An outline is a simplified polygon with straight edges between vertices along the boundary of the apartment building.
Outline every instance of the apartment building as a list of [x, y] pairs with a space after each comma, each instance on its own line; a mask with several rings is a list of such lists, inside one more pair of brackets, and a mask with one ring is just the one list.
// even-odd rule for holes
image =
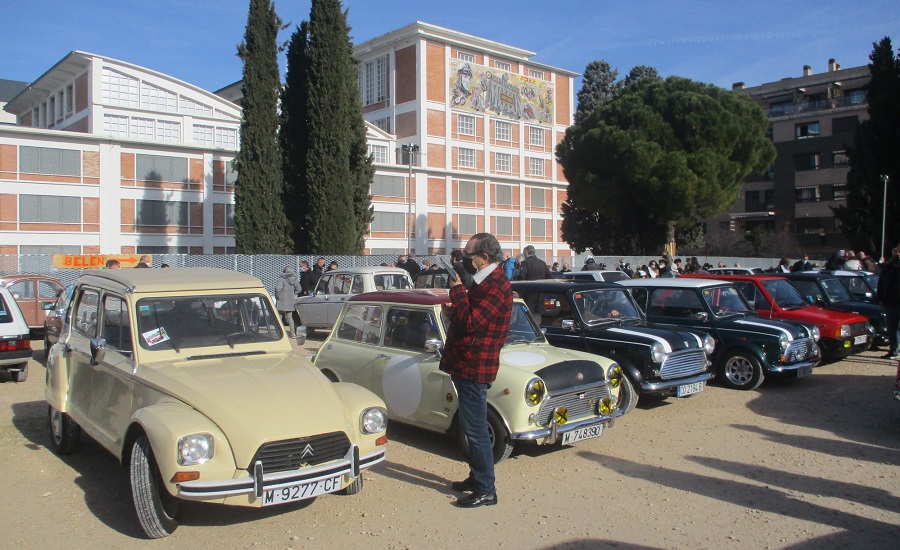
[[425, 23], [417, 22], [354, 46], [354, 54], [359, 61], [359, 83], [365, 119], [396, 139], [394, 144], [369, 146], [376, 158], [377, 174], [373, 188], [374, 222], [366, 245], [372, 253], [414, 252], [420, 254], [444, 253], [463, 246], [473, 234], [485, 231], [495, 234], [505, 249], [513, 255], [530, 243], [536, 247], [539, 256], [570, 256], [570, 247], [560, 239], [560, 205], [566, 198], [566, 183], [553, 151], [571, 122], [574, 109], [574, 73], [533, 61], [534, 52]]
[[848, 245], [831, 208], [846, 204], [848, 163], [846, 151], [860, 122], [868, 118], [866, 85], [871, 77], [867, 66], [842, 69], [834, 59], [829, 59], [826, 72], [814, 74], [810, 66], [805, 66], [800, 77], [791, 77], [749, 88], [741, 82], [733, 84], [733, 91], [748, 95], [768, 114], [770, 122], [769, 132], [777, 153], [776, 159], [765, 175], [751, 176], [744, 182], [737, 201], [729, 213], [706, 221], [708, 234], [725, 231], [744, 232], [760, 227], [791, 236], [805, 252], [830, 254]]

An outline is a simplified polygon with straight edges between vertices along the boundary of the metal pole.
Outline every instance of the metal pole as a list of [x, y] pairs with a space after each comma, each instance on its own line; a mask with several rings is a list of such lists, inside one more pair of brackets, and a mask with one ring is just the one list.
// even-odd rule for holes
[[881, 251], [880, 258], [886, 258], [885, 251], [885, 237], [886, 215], [887, 186], [889, 179], [889, 175], [882, 175], [881, 177], [883, 184], [884, 188], [883, 201], [883, 217], [882, 221], [881, 242]]
[[408, 205], [407, 226], [408, 224], [407, 233], [407, 255], [411, 254], [413, 246], [412, 241], [413, 240], [412, 233], [414, 230], [414, 225], [412, 219], [412, 193], [411, 195], [412, 187], [412, 148], [410, 147], [408, 159], [408, 182], [407, 199]]

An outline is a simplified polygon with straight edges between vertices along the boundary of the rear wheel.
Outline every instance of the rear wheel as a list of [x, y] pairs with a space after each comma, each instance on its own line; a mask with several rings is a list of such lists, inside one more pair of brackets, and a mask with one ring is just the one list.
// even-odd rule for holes
[[[499, 415], [489, 408], [487, 416], [488, 428], [494, 461], [495, 465], [510, 456], [513, 450], [513, 446], [510, 434]], [[467, 439], [461, 425], [457, 426], [457, 440], [460, 447], [466, 457], [469, 457], [470, 451]]]
[[721, 379], [726, 386], [733, 389], [744, 390], [751, 390], [760, 386], [764, 380], [764, 374], [762, 366], [759, 360], [749, 353], [742, 351], [733, 351], [724, 356], [720, 364], [719, 371]]
[[80, 434], [80, 427], [67, 414], [57, 410], [53, 407], [49, 406], [48, 411], [51, 433], [51, 442], [55, 452], [61, 455], [71, 454], [77, 450]]
[[130, 470], [132, 491], [135, 508], [141, 525], [148, 537], [153, 538], [162, 538], [174, 532], [178, 525], [175, 516], [177, 512], [177, 500], [169, 495], [162, 483], [149, 442], [145, 436], [141, 436], [135, 442], [132, 449]]

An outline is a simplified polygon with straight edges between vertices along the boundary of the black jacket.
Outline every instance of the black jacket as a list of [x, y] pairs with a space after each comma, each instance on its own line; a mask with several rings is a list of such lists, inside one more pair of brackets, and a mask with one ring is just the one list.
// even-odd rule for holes
[[546, 263], [537, 257], [532, 255], [525, 258], [525, 259], [520, 266], [520, 272], [517, 280], [540, 280], [553, 278], [552, 273]]
[[879, 277], [878, 286], [877, 290], [879, 302], [888, 307], [900, 307], [900, 258], [895, 257], [889, 262], [885, 263], [882, 267]]

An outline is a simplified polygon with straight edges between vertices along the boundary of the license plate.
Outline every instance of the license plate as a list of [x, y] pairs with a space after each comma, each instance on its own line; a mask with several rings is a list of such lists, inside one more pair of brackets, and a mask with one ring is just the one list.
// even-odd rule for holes
[[340, 489], [342, 475], [332, 477], [304, 483], [299, 483], [276, 489], [264, 491], [262, 506], [282, 504], [281, 503], [297, 501], [336, 491]]
[[704, 381], [701, 381], [690, 384], [682, 385], [677, 388], [677, 397], [682, 397], [698, 393], [704, 390]]
[[867, 335], [861, 335], [854, 337], [854, 345], [863, 344], [867, 342]]
[[806, 376], [812, 374], [812, 366], [807, 366], [796, 370], [796, 375], [797, 377], [801, 377]]
[[590, 426], [564, 433], [562, 439], [562, 445], [572, 444], [584, 440], [601, 436], [603, 431], [603, 425], [598, 425], [596, 426]]

